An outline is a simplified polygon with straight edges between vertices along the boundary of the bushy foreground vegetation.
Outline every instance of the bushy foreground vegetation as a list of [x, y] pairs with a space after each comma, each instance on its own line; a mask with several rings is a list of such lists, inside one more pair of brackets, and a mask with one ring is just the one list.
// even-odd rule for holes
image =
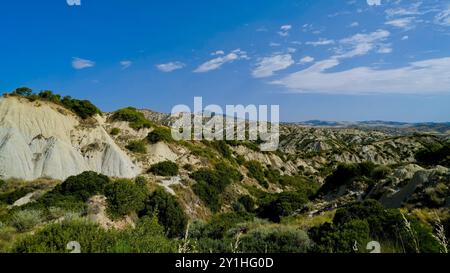
[[49, 101], [62, 106], [66, 108], [74, 113], [83, 119], [87, 119], [97, 114], [101, 114], [101, 111], [93, 104], [87, 100], [81, 100], [75, 99], [69, 96], [61, 97], [61, 95], [55, 94], [49, 90], [45, 90], [41, 91], [37, 94], [33, 93], [33, 90], [27, 87], [20, 87], [11, 93], [13, 95], [24, 97], [31, 101], [41, 100], [44, 101]]
[[130, 107], [129, 107], [117, 111], [113, 113], [111, 119], [115, 121], [122, 121], [129, 122], [129, 126], [134, 129], [138, 130], [146, 128], [150, 128], [152, 127], [152, 123], [146, 119], [143, 113], [139, 112], [136, 108]]

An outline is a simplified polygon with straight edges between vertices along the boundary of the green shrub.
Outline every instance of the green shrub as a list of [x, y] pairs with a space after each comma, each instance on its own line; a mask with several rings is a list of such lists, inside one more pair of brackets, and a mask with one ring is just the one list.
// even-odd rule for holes
[[423, 149], [416, 153], [416, 160], [421, 164], [426, 165], [424, 166], [440, 165], [448, 167], [450, 167], [450, 143], [446, 143], [442, 145], [438, 144], [432, 145], [424, 149]]
[[147, 137], [147, 141], [151, 144], [155, 144], [159, 142], [165, 141], [166, 142], [172, 142], [173, 140], [171, 133], [171, 132], [169, 129], [161, 127], [156, 127], [153, 131], [149, 133]]
[[18, 87], [20, 88], [16, 88], [16, 90], [12, 93], [22, 96], [26, 96], [24, 97], [31, 95], [32, 93], [32, 89], [31, 89], [27, 87]]
[[165, 161], [163, 162], [162, 162], [152, 165], [148, 172], [150, 172], [156, 175], [163, 176], [174, 176], [178, 175], [179, 169], [177, 164], [173, 162], [169, 161]]
[[304, 206], [308, 201], [307, 197], [303, 194], [295, 192], [284, 192], [282, 193], [273, 195], [269, 195], [265, 200], [263, 200], [258, 212], [258, 215], [262, 218], [268, 219], [274, 222], [280, 222], [282, 217], [290, 216], [304, 207]]
[[43, 216], [41, 211], [37, 210], [20, 210], [20, 211], [13, 212], [15, 213], [11, 216], [10, 223], [10, 224], [20, 232], [25, 232], [30, 230], [36, 226], [37, 225], [43, 222]]
[[65, 96], [61, 101], [62, 105], [64, 105], [64, 106], [72, 111], [82, 119], [86, 119], [92, 117], [97, 114], [101, 114], [101, 111], [93, 104], [90, 101], [86, 100], [80, 100], [74, 99], [69, 96]]
[[248, 176], [257, 180], [260, 184], [262, 186], [266, 188], [270, 187], [265, 177], [265, 174], [263, 166], [257, 161], [246, 161], [244, 165], [248, 170]]
[[79, 175], [68, 177], [63, 184], [57, 186], [51, 193], [58, 194], [65, 196], [72, 196], [84, 202], [85, 202], [91, 197], [95, 195], [103, 194], [106, 185], [109, 184], [110, 180], [107, 176], [90, 171], [86, 171]]
[[23, 197], [29, 193], [33, 192], [33, 188], [23, 187], [8, 192], [2, 193], [0, 193], [0, 203], [4, 203], [10, 205], [12, 205], [14, 202]]
[[190, 177], [196, 181], [197, 183], [192, 187], [194, 192], [201, 200], [205, 202], [208, 207], [214, 212], [220, 211], [222, 201], [221, 198], [221, 194], [225, 189], [229, 185], [234, 182], [240, 181], [242, 180], [242, 176], [239, 171], [225, 164], [217, 164], [214, 170], [206, 169], [201, 169], [191, 174]]
[[183, 236], [186, 229], [188, 219], [182, 207], [176, 198], [162, 189], [158, 189], [148, 197], [145, 202], [145, 206], [144, 210], [140, 212], [140, 216], [152, 214], [155, 212], [157, 212], [159, 222], [164, 228], [169, 237], [179, 237]]
[[66, 249], [67, 244], [72, 241], [76, 241], [80, 243], [82, 253], [168, 253], [176, 251], [176, 242], [170, 240], [164, 236], [164, 230], [158, 223], [157, 218], [154, 216], [141, 218], [136, 228], [122, 231], [113, 230], [107, 231], [95, 224], [84, 220], [66, 221], [59, 223], [51, 224], [40, 230], [33, 235], [29, 235], [17, 241], [13, 247], [12, 252], [17, 253], [67, 253], [71, 250]]
[[114, 218], [118, 218], [126, 215], [132, 212], [139, 211], [143, 209], [144, 205], [144, 201], [147, 193], [145, 189], [137, 185], [133, 181], [126, 179], [122, 179], [109, 183], [105, 188], [105, 196], [107, 197], [108, 207], [108, 211], [110, 215]]
[[111, 135], [114, 136], [119, 135], [121, 131], [119, 128], [112, 128], [110, 132]]
[[237, 224], [253, 220], [254, 216], [250, 214], [246, 213], [226, 213], [222, 214], [217, 214], [212, 217], [209, 222], [204, 225], [199, 233], [199, 237], [206, 237], [212, 239], [223, 239], [226, 234], [230, 229], [234, 228]]
[[158, 222], [158, 218], [155, 216], [147, 216], [140, 219], [135, 229], [131, 230], [127, 230], [123, 232], [114, 233], [108, 237], [112, 237], [113, 245], [109, 248], [108, 252], [117, 253], [175, 253], [177, 250], [177, 242], [169, 239], [164, 235], [164, 229]]
[[[316, 251], [323, 253], [345, 253], [364, 252], [366, 244], [370, 241], [369, 236], [369, 224], [364, 220], [353, 220], [348, 222], [347, 222], [340, 226], [334, 226], [328, 223], [318, 227], [312, 228], [310, 231], [311, 238], [316, 242]], [[354, 248], [356, 245], [357, 249]]]
[[255, 208], [256, 204], [256, 203], [252, 197], [248, 195], [244, 195], [239, 198], [238, 201], [244, 208], [247, 212], [253, 212]]
[[146, 143], [143, 141], [132, 141], [125, 147], [132, 152], [141, 154], [145, 154], [147, 151]]
[[232, 152], [231, 150], [225, 141], [221, 140], [223, 141], [203, 141], [205, 144], [213, 148], [223, 157], [227, 159], [232, 159]]
[[117, 111], [112, 115], [112, 119], [116, 121], [122, 121], [129, 122], [129, 126], [135, 130], [139, 130], [145, 128], [150, 128], [152, 127], [152, 123], [148, 120], [145, 117], [143, 113], [139, 112], [136, 108], [130, 107], [122, 109], [121, 109]]
[[312, 247], [312, 242], [309, 238], [306, 232], [297, 229], [293, 227], [283, 226], [272, 227], [261, 227], [251, 231], [243, 236], [241, 240], [240, 249], [243, 253], [305, 253]]

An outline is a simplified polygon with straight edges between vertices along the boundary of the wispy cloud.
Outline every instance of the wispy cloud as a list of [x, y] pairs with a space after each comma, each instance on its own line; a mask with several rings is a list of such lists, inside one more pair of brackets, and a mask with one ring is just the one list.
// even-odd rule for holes
[[253, 77], [257, 78], [261, 78], [268, 77], [274, 75], [274, 72], [283, 70], [294, 64], [294, 60], [290, 54], [284, 54], [282, 55], [274, 55], [269, 57], [265, 57], [259, 60], [259, 61], [256, 65], [255, 69], [252, 72]]
[[280, 31], [278, 33], [279, 35], [284, 37], [289, 36], [289, 32], [292, 28], [292, 25], [284, 25], [280, 27]]
[[76, 57], [73, 57], [72, 63], [72, 67], [75, 69], [79, 70], [87, 68], [94, 67], [96, 63], [90, 60], [80, 58]]
[[306, 56], [302, 58], [299, 63], [301, 64], [305, 64], [309, 63], [314, 62], [315, 59], [313, 57], [309, 56]]
[[224, 65], [224, 64], [233, 62], [239, 60], [245, 59], [249, 59], [249, 58], [246, 52], [239, 49], [237, 49], [226, 55], [221, 56], [208, 61], [202, 64], [196, 69], [193, 71], [196, 73], [203, 73], [211, 71], [218, 69]]
[[322, 38], [317, 41], [312, 41], [306, 42], [307, 45], [311, 45], [316, 47], [317, 46], [322, 46], [335, 44], [335, 41], [334, 40], [324, 39], [326, 38]]
[[416, 18], [414, 17], [403, 17], [405, 18], [400, 18], [387, 21], [385, 24], [388, 25], [406, 30], [410, 30], [416, 27], [414, 23]]
[[435, 17], [434, 22], [437, 24], [444, 26], [450, 26], [450, 5], [448, 5], [447, 8], [438, 13]]
[[390, 36], [390, 32], [385, 30], [378, 30], [368, 34], [363, 34], [359, 33], [347, 38], [343, 39], [339, 41], [341, 47], [336, 50], [337, 55], [333, 58], [351, 58], [364, 55], [377, 48], [379, 53], [387, 53], [389, 45], [383, 42]]
[[156, 65], [157, 69], [163, 72], [167, 72], [166, 73], [181, 69], [185, 67], [186, 66], [184, 63], [176, 61], [177, 62], [172, 62], [161, 64]]
[[121, 61], [120, 64], [121, 65], [123, 70], [127, 69], [128, 68], [132, 65], [132, 62], [128, 60], [123, 60], [125, 61]]
[[279, 80], [271, 82], [274, 84], [282, 85], [296, 92], [343, 94], [419, 94], [450, 93], [450, 77], [448, 77], [448, 71], [450, 71], [450, 58], [448, 58], [432, 59], [411, 63], [405, 66], [399, 68], [382, 70], [378, 70], [368, 67], [359, 67], [338, 72], [326, 72], [329, 70], [338, 66], [341, 62], [336, 59], [330, 59], [319, 62], [306, 69], [292, 74]]

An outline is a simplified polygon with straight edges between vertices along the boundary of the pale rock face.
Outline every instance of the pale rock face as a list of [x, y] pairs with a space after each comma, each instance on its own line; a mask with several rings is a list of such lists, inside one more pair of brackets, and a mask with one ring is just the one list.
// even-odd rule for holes
[[27, 180], [32, 180], [41, 177], [49, 177], [63, 180], [72, 175], [76, 175], [86, 171], [93, 171], [115, 177], [131, 178], [136, 176], [140, 173], [140, 169], [134, 165], [129, 156], [118, 147], [100, 124], [92, 125], [85, 129], [73, 114], [66, 110], [53, 104], [44, 102], [29, 102], [25, 99], [11, 98], [0, 98], [0, 178], [19, 178]]

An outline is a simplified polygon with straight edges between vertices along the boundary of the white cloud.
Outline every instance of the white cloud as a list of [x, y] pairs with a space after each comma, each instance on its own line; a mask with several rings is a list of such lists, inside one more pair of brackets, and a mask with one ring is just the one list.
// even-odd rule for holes
[[130, 67], [132, 64], [132, 62], [127, 60], [123, 60], [125, 61], [121, 61], [120, 64], [122, 67], [122, 69], [126, 69]]
[[353, 27], [358, 27], [359, 26], [359, 22], [353, 22], [348, 26]]
[[281, 36], [285, 37], [289, 35], [289, 31], [293, 28], [292, 27], [291, 25], [284, 25], [280, 27], [280, 31], [277, 33]]
[[317, 41], [313, 42], [309, 41], [311, 42], [306, 42], [307, 45], [311, 45], [316, 47], [317, 46], [321, 46], [334, 44], [335, 42], [336, 41], [332, 40], [322, 38]]
[[419, 10], [419, 9], [422, 4], [422, 2], [415, 2], [417, 3], [413, 3], [411, 6], [407, 7], [401, 7], [389, 9], [388, 8], [385, 12], [388, 17], [389, 18], [401, 16], [407, 16], [420, 15], [421, 13]]
[[409, 36], [405, 35], [406, 36], [403, 36], [401, 40], [403, 40], [404, 41], [409, 39]]
[[222, 50], [218, 50], [214, 52], [210, 55], [215, 56], [219, 55], [223, 55], [226, 53]]
[[267, 57], [260, 59], [255, 68], [252, 72], [253, 77], [258, 78], [271, 77], [274, 73], [274, 72], [283, 70], [289, 67], [294, 64], [294, 60], [290, 54], [285, 54], [283, 55], [274, 55], [270, 57]]
[[444, 26], [450, 26], [450, 4], [447, 8], [438, 13], [435, 17], [434, 23]]
[[193, 72], [198, 73], [203, 73], [218, 69], [223, 65], [227, 63], [230, 63], [239, 60], [245, 59], [249, 59], [247, 54], [246, 52], [239, 49], [237, 49], [226, 55], [212, 59], [202, 64]]
[[296, 52], [298, 50], [295, 48], [289, 47], [288, 49], [287, 47], [287, 52], [292, 54]]
[[79, 70], [87, 68], [93, 67], [95, 66], [95, 62], [91, 61], [92, 60], [83, 59], [76, 57], [74, 57], [72, 61], [72, 67], [75, 69]]
[[303, 57], [300, 61], [300, 64], [304, 64], [313, 62], [315, 59], [313, 57], [309, 56], [307, 56]]
[[327, 70], [337, 67], [341, 63], [336, 59], [330, 59], [319, 62], [304, 70], [289, 75], [272, 83], [284, 86], [296, 92], [311, 93], [350, 94], [428, 94], [450, 92], [450, 77], [447, 75], [450, 70], [450, 57], [445, 58], [432, 59], [411, 63], [403, 67], [392, 69], [378, 70], [368, 67], [359, 67], [338, 72], [331, 72], [327, 73]]
[[381, 4], [381, 0], [367, 0], [367, 4], [370, 6], [380, 6]]
[[177, 62], [172, 62], [161, 64], [156, 65], [157, 69], [163, 72], [167, 72], [166, 73], [181, 69], [185, 67], [186, 66], [184, 63], [176, 61]]
[[356, 34], [348, 38], [343, 39], [338, 42], [344, 47], [337, 49], [337, 55], [333, 58], [350, 58], [364, 55], [368, 53], [376, 48], [384, 48], [385, 53], [388, 45], [381, 43], [387, 39], [390, 35], [390, 32], [385, 30], [378, 30], [368, 34]]
[[385, 22], [386, 25], [389, 25], [394, 27], [401, 28], [405, 30], [409, 30], [415, 28], [414, 21], [415, 21], [415, 17], [407, 17], [403, 18], [395, 19]]

